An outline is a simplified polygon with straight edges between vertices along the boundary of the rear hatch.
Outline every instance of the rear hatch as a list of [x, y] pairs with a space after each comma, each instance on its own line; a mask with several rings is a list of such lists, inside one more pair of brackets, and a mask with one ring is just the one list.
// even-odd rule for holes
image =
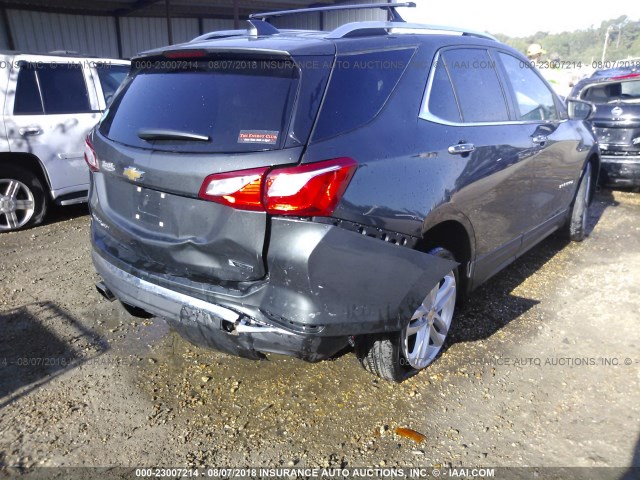
[[604, 154], [619, 155], [637, 154], [640, 150], [640, 79], [632, 79], [612, 82], [607, 82], [587, 87], [582, 93], [581, 98], [594, 103], [597, 107], [591, 120]]
[[132, 73], [91, 138], [99, 169], [93, 176], [92, 211], [94, 217], [93, 240], [103, 250], [137, 268], [198, 281], [220, 281], [237, 282], [258, 280], [266, 275], [263, 257], [268, 224], [265, 211], [240, 209], [202, 199], [201, 188], [209, 175], [248, 170], [248, 175], [257, 169], [299, 162], [318, 110], [331, 68], [333, 49], [328, 49], [325, 57], [304, 55], [294, 56], [284, 52], [250, 50], [242, 51], [180, 50], [133, 59]]

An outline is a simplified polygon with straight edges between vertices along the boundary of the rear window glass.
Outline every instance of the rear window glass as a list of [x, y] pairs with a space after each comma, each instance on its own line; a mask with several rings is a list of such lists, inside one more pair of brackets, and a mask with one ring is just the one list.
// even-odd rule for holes
[[619, 102], [630, 103], [640, 103], [640, 80], [627, 81], [615, 82], [590, 87], [585, 90], [582, 95], [582, 99], [595, 103], [615, 103]]
[[[132, 77], [114, 101], [100, 127], [100, 132], [111, 140], [134, 147], [166, 151], [226, 153], [279, 149], [284, 142], [298, 85], [298, 69], [292, 62], [283, 60], [221, 60], [217, 61], [180, 62], [180, 69], [152, 69], [140, 71]], [[170, 131], [207, 138], [199, 141], [175, 138], [142, 138], [138, 135], [146, 131]]]
[[380, 112], [406, 69], [415, 49], [401, 49], [351, 55], [344, 55], [337, 58], [326, 95], [314, 134], [314, 140], [326, 138], [350, 131], [371, 121]]

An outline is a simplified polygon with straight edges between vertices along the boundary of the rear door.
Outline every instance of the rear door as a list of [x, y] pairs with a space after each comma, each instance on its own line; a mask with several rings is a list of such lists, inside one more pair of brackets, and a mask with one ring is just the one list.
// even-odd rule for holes
[[14, 152], [25, 152], [34, 154], [44, 166], [55, 198], [64, 194], [88, 189], [89, 171], [83, 159], [84, 138], [101, 116], [97, 95], [89, 74], [82, 61], [62, 58], [53, 60], [49, 57], [25, 59], [17, 55], [10, 78], [15, 79], [12, 90], [16, 94], [7, 96], [4, 110], [10, 150]]

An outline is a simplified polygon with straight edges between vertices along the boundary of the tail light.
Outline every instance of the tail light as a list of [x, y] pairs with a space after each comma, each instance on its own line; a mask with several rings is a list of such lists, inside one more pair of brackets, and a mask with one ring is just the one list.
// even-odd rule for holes
[[245, 210], [256, 210], [278, 215], [315, 216], [327, 216], [332, 214], [355, 172], [357, 164], [352, 158], [338, 158], [336, 159], [298, 166], [272, 169], [264, 168], [210, 175], [204, 181], [199, 194], [201, 198]]
[[200, 198], [220, 203], [240, 209], [251, 210], [263, 210], [261, 199], [261, 186], [263, 177], [269, 168], [264, 168], [247, 170], [211, 175], [206, 178], [200, 190], [199, 194]]
[[88, 166], [91, 171], [95, 172], [99, 171], [99, 167], [98, 158], [89, 138], [90, 137], [86, 137], [85, 141], [84, 152], [84, 158]]
[[356, 169], [356, 162], [349, 158], [341, 158], [332, 160], [288, 168], [275, 169], [268, 173], [265, 184], [264, 201], [265, 208], [268, 213], [277, 214], [307, 216], [326, 216], [332, 213], [347, 187]]

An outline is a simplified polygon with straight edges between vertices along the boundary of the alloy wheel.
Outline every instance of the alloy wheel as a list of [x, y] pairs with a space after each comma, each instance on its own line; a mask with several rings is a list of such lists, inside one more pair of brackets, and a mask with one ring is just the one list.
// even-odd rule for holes
[[422, 369], [432, 362], [441, 350], [451, 325], [456, 301], [456, 282], [455, 273], [451, 271], [430, 291], [416, 310], [407, 326], [402, 332], [401, 337], [404, 357], [411, 367], [417, 370]]
[[14, 179], [0, 179], [0, 231], [5, 231], [14, 230], [22, 227], [30, 221], [35, 211], [35, 201], [33, 193], [24, 183]]

